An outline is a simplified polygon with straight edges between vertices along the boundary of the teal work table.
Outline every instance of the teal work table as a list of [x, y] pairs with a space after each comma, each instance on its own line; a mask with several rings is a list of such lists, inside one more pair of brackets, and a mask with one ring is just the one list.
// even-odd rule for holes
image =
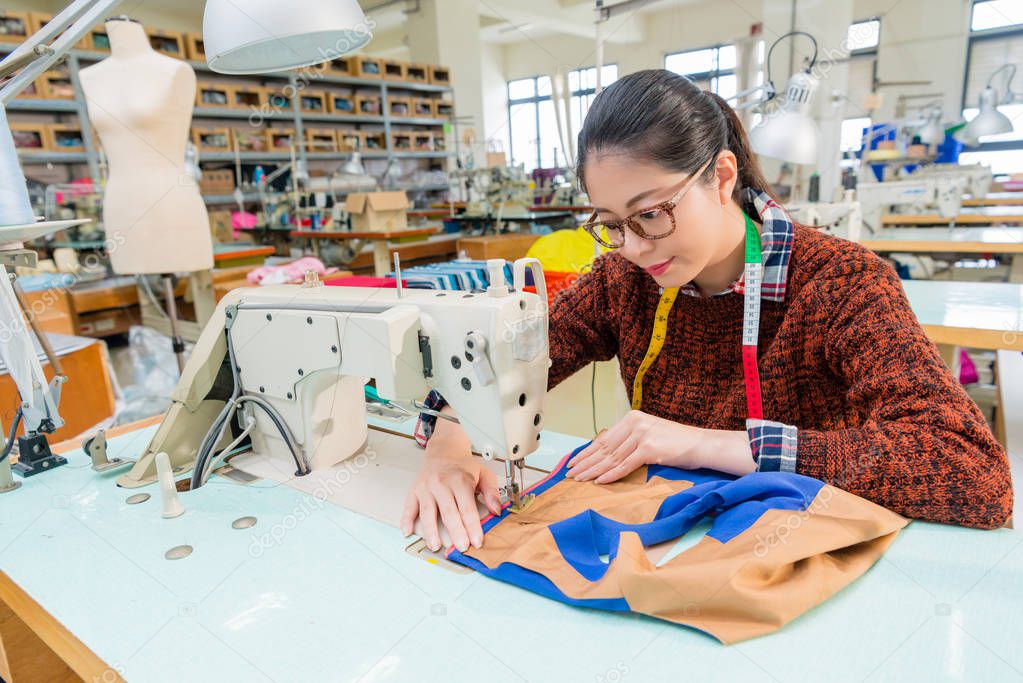
[[[181, 495], [187, 512], [177, 519], [162, 520], [157, 490], [145, 504], [127, 505], [130, 492], [114, 487], [115, 474], [95, 475], [79, 450], [67, 466], [26, 481], [18, 491], [0, 497], [0, 564], [7, 602], [34, 603], [93, 656], [78, 657], [79, 675], [89, 681], [291, 681], [456, 681], [497, 683], [507, 681], [649, 682], [654, 681], [1023, 681], [1023, 533], [1011, 530], [983, 532], [922, 523], [910, 524], [879, 563], [848, 589], [772, 635], [728, 647], [699, 632], [647, 618], [570, 607], [472, 573], [457, 574], [406, 553], [410, 541], [390, 527], [285, 487], [261, 481], [245, 486], [217, 476], [199, 491]], [[547, 433], [530, 464], [549, 468], [581, 439]], [[144, 448], [155, 426], [111, 438], [110, 455], [132, 456]], [[186, 543], [195, 549], [186, 559], [166, 561], [165, 550]], [[234, 530], [231, 522], [245, 514], [258, 517], [253, 529]], [[359, 485], [356, 473], [346, 485]]]

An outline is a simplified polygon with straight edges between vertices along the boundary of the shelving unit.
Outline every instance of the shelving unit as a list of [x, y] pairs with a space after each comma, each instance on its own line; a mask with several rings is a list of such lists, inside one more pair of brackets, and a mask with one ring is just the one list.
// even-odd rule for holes
[[[275, 90], [282, 88], [291, 93], [290, 107], [250, 109], [207, 107], [196, 106], [193, 113], [193, 127], [214, 127], [214, 121], [258, 120], [260, 127], [283, 121], [293, 128], [296, 140], [304, 140], [306, 124], [317, 123], [381, 126], [384, 145], [381, 149], [361, 150], [362, 159], [410, 159], [443, 160], [454, 156], [450, 151], [426, 151], [394, 150], [392, 126], [409, 126], [408, 132], [431, 130], [435, 138], [442, 138], [448, 119], [433, 117], [390, 116], [389, 93], [396, 92], [402, 95], [450, 93], [452, 88], [442, 85], [342, 76], [308, 70], [300, 73], [264, 74], [245, 77], [231, 76], [231, 82], [238, 84], [240, 78], [260, 87], [273, 85]], [[84, 140], [85, 152], [65, 153], [54, 151], [22, 152], [19, 156], [24, 164], [86, 164], [93, 178], [99, 178], [99, 155], [87, 114], [84, 95], [78, 80], [80, 66], [106, 59], [109, 53], [77, 48], [68, 55], [67, 64], [75, 94], [75, 100], [42, 99], [15, 99], [8, 107], [9, 112], [19, 112], [77, 116]], [[302, 94], [322, 90], [321, 86], [344, 86], [363, 89], [358, 93], [379, 97], [382, 107], [379, 116], [327, 113], [303, 113], [297, 104]], [[300, 145], [295, 154], [304, 163], [310, 161], [343, 161], [351, 157], [352, 152], [311, 152]], [[290, 151], [241, 152], [239, 159], [244, 162], [285, 162], [291, 159]], [[233, 152], [199, 152], [199, 164], [232, 162], [236, 159]], [[201, 81], [219, 78], [203, 61], [182, 60], [193, 68]], [[401, 186], [410, 190], [439, 191], [448, 189], [448, 185], [434, 183], [421, 185], [408, 184]], [[209, 204], [233, 203], [233, 196], [212, 193], [204, 195]], [[13, 51], [18, 46], [0, 42], [0, 53]]]

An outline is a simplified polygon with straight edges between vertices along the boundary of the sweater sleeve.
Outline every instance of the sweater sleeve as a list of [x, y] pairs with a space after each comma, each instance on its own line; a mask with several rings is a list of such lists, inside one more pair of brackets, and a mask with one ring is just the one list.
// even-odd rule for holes
[[860, 262], [838, 264], [835, 275], [817, 280], [814, 305], [832, 311], [827, 327], [821, 330], [825, 358], [832, 371], [846, 383], [849, 399], [859, 410], [863, 420], [858, 426], [831, 431], [799, 430], [795, 471], [818, 478], [911, 518], [982, 528], [996, 528], [1004, 524], [1012, 511], [1012, 494], [1008, 457], [993, 435], [978, 408], [954, 378], [913, 314], [899, 279], [891, 267], [872, 256]]
[[610, 359], [616, 355], [618, 348], [617, 338], [611, 325], [609, 282], [616, 265], [611, 259], [621, 258], [613, 254], [604, 254], [596, 259], [591, 270], [583, 275], [569, 288], [558, 294], [550, 309], [549, 320], [549, 347], [551, 363], [549, 371], [548, 386], [550, 390], [590, 362]]

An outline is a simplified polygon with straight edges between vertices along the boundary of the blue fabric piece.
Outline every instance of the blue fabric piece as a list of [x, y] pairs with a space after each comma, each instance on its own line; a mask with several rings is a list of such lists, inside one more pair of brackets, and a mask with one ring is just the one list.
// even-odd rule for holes
[[[814, 500], [824, 485], [821, 481], [798, 474], [782, 472], [756, 472], [740, 477], [704, 469], [689, 471], [662, 466], [648, 466], [647, 481], [655, 476], [674, 481], [692, 481], [692, 487], [664, 498], [652, 520], [637, 525], [615, 521], [591, 509], [547, 526], [566, 562], [589, 581], [598, 581], [605, 575], [617, 554], [622, 532], [635, 532], [645, 547], [678, 538], [706, 517], [714, 517], [708, 536], [724, 544], [746, 531], [768, 510], [805, 510]], [[568, 598], [545, 577], [531, 570], [506, 562], [493, 569], [453, 548], [447, 557], [491, 577], [522, 587], [547, 597], [571, 604], [622, 612], [624, 599], [596, 600], [580, 600]], [[582, 446], [564, 459], [550, 477], [531, 489], [532, 493], [540, 495], [564, 479], [568, 461], [586, 446]], [[511, 514], [505, 509], [500, 516], [490, 518], [482, 524], [485, 535]]]

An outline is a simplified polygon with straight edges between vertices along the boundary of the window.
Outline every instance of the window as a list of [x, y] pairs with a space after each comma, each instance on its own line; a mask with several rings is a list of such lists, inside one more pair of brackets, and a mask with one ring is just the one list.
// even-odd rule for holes
[[[567, 158], [559, 137], [552, 96], [552, 79], [548, 76], [538, 76], [508, 82], [511, 164], [523, 164], [527, 173], [537, 168], [552, 168], [570, 164], [574, 161]], [[567, 81], [571, 95], [569, 109], [570, 135], [576, 136], [595, 95], [596, 89], [596, 67], [569, 71]], [[604, 65], [601, 72], [601, 85], [605, 86], [618, 79], [617, 65]]]
[[665, 55], [664, 65], [665, 69], [688, 77], [704, 90], [708, 89], [726, 99], [733, 97], [737, 94], [737, 79], [735, 72], [737, 59], [735, 46], [729, 44]]
[[[976, 0], [973, 5], [965, 74], [962, 107], [963, 118], [970, 120], [977, 115], [979, 97], [989, 82], [997, 92], [1000, 99], [1005, 98], [1008, 70], [1003, 70], [992, 78], [993, 74], [1005, 64], [1023, 65], [1023, 4], [1016, 0]], [[991, 164], [996, 173], [1023, 173], [1023, 103], [1019, 102], [1023, 87], [1023, 67], [1010, 84], [1018, 102], [999, 106], [998, 110], [1009, 118], [1015, 130], [1004, 134], [982, 138], [979, 145], [970, 149], [961, 157], [972, 161]]]
[[849, 52], [853, 54], [865, 51], [876, 51], [879, 44], [880, 30], [880, 20], [875, 18], [856, 22], [850, 25], [847, 32], [846, 45]]
[[875, 74], [880, 36], [881, 22], [877, 17], [854, 22], [849, 26], [845, 45], [849, 52], [847, 84], [844, 108], [844, 116], [848, 119], [856, 119], [864, 116], [870, 108], [867, 103], [867, 99], [874, 91]]
[[1023, 21], [1023, 5], [1017, 0], [983, 0], [975, 2], [972, 13], [971, 26], [971, 31], [983, 31], [1021, 25]]

